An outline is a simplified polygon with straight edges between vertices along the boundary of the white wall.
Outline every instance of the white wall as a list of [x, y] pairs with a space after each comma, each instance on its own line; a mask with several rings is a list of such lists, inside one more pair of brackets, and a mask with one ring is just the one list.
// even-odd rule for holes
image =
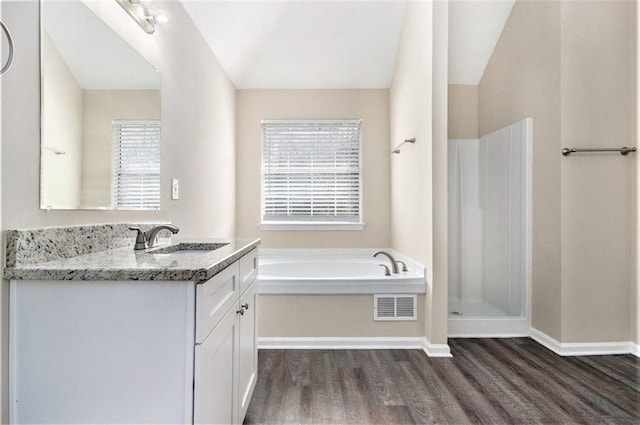
[[[43, 99], [47, 99], [42, 108], [42, 129], [43, 139], [42, 143], [45, 148], [41, 152], [42, 179], [40, 183], [42, 194], [41, 205], [73, 209], [81, 206], [82, 197], [83, 111], [82, 90], [53, 42], [47, 33], [43, 32], [42, 38], [43, 46], [43, 67], [47, 70], [42, 80]], [[53, 149], [64, 153], [57, 155]]]
[[483, 214], [480, 194], [481, 190], [480, 179], [480, 144], [478, 139], [449, 139], [448, 144], [448, 212], [449, 216], [448, 225], [449, 234], [448, 253], [448, 300], [461, 300], [477, 302], [482, 301], [483, 269]]
[[[2, 229], [92, 223], [170, 220], [181, 228], [181, 236], [223, 237], [233, 235], [235, 228], [235, 88], [186, 12], [178, 2], [159, 2], [160, 6], [171, 19], [153, 35], [147, 35], [115, 1], [91, 2], [87, 3], [104, 20], [135, 47], [145, 58], [158, 67], [161, 77], [162, 105], [162, 191], [160, 212], [53, 211], [49, 214], [39, 209], [39, 129], [40, 125], [39, 10], [37, 1], [3, 2], [3, 20], [12, 31], [17, 48], [12, 70], [1, 77], [3, 110], [2, 123]], [[6, 383], [7, 308], [1, 310], [2, 334], [2, 381]], [[180, 178], [180, 201], [170, 201], [170, 177]], [[2, 304], [6, 306], [7, 281], [3, 281], [1, 291], [3, 295]]]
[[485, 135], [529, 116], [533, 122], [532, 163], [533, 208], [532, 215], [532, 326], [559, 340], [561, 332], [561, 295], [560, 291], [561, 271], [560, 205], [562, 201], [559, 184], [561, 155], [560, 120], [560, 1], [545, 2], [517, 0], [512, 10], [479, 85], [479, 136]]
[[446, 2], [412, 2], [407, 4], [398, 50], [390, 94], [391, 137], [389, 148], [393, 148], [405, 139], [416, 138], [416, 144], [405, 146], [399, 155], [391, 155], [391, 239], [393, 248], [410, 256], [425, 264], [427, 284], [425, 326], [425, 336], [433, 343], [446, 343], [447, 268], [446, 263], [447, 250], [446, 137], [447, 83], [446, 79], [448, 6]]
[[495, 307], [505, 314], [517, 316], [523, 313], [527, 276], [526, 269], [527, 251], [526, 247], [527, 187], [527, 147], [529, 122], [524, 120], [477, 139], [449, 140], [449, 253], [449, 297], [472, 303], [483, 302]]
[[[161, 7], [171, 19], [151, 36], [145, 33], [115, 1], [87, 2], [88, 6], [121, 35], [150, 62], [158, 67], [161, 76], [162, 110], [162, 191], [160, 212], [53, 211], [49, 214], [39, 209], [39, 54], [38, 3], [34, 1], [5, 3], [5, 20], [13, 30], [16, 43], [20, 47], [11, 72], [3, 76], [5, 106], [10, 103], [13, 107], [4, 109], [3, 141], [5, 152], [2, 171], [5, 177], [3, 228], [14, 228], [136, 220], [143, 221], [170, 220], [180, 227], [182, 236], [231, 236], [235, 229], [235, 88], [186, 12], [178, 2], [162, 2]], [[170, 200], [170, 180], [173, 176], [180, 179], [180, 201]]]

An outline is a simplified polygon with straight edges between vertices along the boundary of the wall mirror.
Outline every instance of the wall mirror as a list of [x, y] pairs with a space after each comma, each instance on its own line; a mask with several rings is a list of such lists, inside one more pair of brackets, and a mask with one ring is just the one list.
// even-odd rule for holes
[[81, 0], [41, 0], [41, 124], [40, 205], [41, 209], [160, 210], [160, 77], [158, 71], [96, 15]]

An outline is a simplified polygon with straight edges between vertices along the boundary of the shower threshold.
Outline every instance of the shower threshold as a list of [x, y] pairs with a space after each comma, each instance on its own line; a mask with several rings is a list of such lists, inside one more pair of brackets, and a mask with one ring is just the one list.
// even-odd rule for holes
[[480, 301], [462, 301], [455, 299], [450, 299], [448, 305], [448, 337], [512, 337], [529, 336], [530, 332], [530, 322], [528, 318], [523, 316], [510, 314], [491, 304]]

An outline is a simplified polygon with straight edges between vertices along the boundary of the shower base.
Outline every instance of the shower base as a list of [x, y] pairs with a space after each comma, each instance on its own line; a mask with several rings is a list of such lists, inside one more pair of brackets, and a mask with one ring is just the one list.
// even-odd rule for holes
[[529, 336], [530, 332], [530, 322], [527, 317], [511, 315], [491, 304], [479, 301], [461, 301], [457, 299], [450, 299], [448, 303], [448, 337], [510, 337]]
[[455, 300], [449, 299], [448, 306], [449, 317], [456, 317], [460, 318], [473, 317], [480, 317], [484, 318], [489, 317], [500, 317], [509, 316], [509, 314], [493, 305], [482, 301], [463, 301], [455, 299]]

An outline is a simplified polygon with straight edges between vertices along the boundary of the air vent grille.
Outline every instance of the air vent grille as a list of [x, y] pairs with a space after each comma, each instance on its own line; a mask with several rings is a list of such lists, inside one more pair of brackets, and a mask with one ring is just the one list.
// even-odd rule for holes
[[374, 294], [374, 321], [417, 320], [417, 295], [402, 295], [380, 294]]

